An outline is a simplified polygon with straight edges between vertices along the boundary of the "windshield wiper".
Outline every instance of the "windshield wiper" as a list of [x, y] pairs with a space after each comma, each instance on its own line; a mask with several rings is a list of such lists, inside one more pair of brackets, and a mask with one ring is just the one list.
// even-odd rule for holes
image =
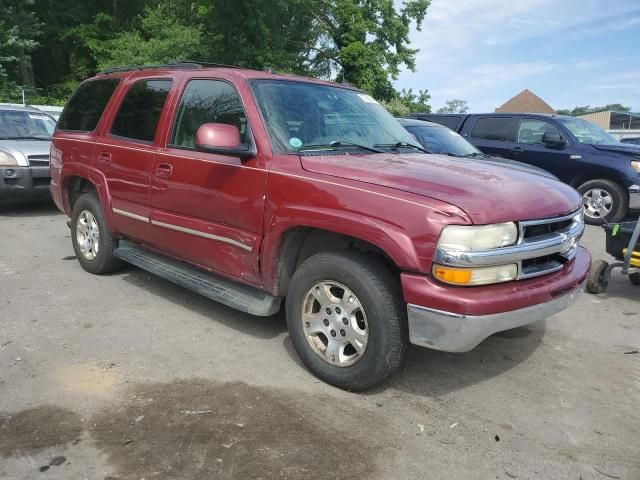
[[417, 145], [406, 142], [398, 142], [394, 144], [377, 144], [373, 147], [384, 147], [389, 148], [397, 152], [400, 148], [412, 148], [428, 154], [433, 153]]
[[46, 137], [26, 136], [13, 136], [11, 137], [0, 137], [0, 140], [43, 140], [47, 141], [51, 140], [51, 137]]
[[316, 144], [306, 145], [298, 151], [301, 152], [318, 149], [336, 147], [355, 147], [376, 153], [385, 153], [384, 151], [379, 149], [351, 142], [341, 141], [334, 141], [328, 144]]
[[480, 158], [488, 157], [490, 156], [483, 153], [478, 152], [474, 152], [472, 153], [463, 155], [462, 157], [467, 158], [475, 158], [482, 157]]

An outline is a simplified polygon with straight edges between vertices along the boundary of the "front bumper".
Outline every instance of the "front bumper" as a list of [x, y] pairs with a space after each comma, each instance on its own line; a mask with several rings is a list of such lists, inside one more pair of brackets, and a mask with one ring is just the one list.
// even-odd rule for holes
[[4, 167], [0, 167], [0, 199], [15, 199], [47, 196], [49, 192], [50, 175], [48, 167], [24, 167], [18, 166]]
[[462, 288], [443, 285], [427, 277], [408, 274], [401, 275], [405, 300], [408, 305], [409, 334], [411, 343], [434, 349], [452, 352], [463, 352], [471, 350], [487, 337], [495, 333], [536, 322], [567, 308], [576, 300], [583, 289], [590, 266], [591, 258], [588, 252], [580, 246], [574, 259], [564, 266], [562, 270], [536, 278], [486, 286]]
[[640, 210], [640, 185], [633, 185], [628, 188], [629, 194], [629, 209], [636, 210]]
[[575, 302], [584, 289], [584, 282], [578, 289], [545, 303], [540, 304], [514, 311], [490, 315], [478, 316], [466, 316], [432, 309], [415, 305], [408, 305], [408, 311], [410, 338], [411, 343], [429, 348], [451, 352], [465, 352], [471, 350], [489, 336], [498, 332], [515, 328], [530, 324], [546, 318], [567, 308]]

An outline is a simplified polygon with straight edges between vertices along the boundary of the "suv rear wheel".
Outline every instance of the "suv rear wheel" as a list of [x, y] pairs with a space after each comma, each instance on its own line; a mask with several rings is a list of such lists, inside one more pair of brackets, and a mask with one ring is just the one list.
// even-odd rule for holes
[[600, 225], [621, 220], [626, 214], [628, 207], [628, 199], [623, 189], [616, 183], [610, 180], [598, 179], [586, 182], [579, 187], [578, 191], [582, 194], [585, 214], [585, 221], [592, 225]]
[[286, 302], [288, 327], [295, 350], [306, 366], [318, 377], [326, 382], [347, 390], [361, 391], [380, 383], [400, 367], [408, 342], [406, 315], [398, 281], [382, 263], [365, 255], [348, 252], [331, 252], [318, 254], [308, 259], [297, 269], [292, 279]]
[[113, 237], [107, 228], [102, 209], [98, 199], [92, 192], [80, 196], [75, 203], [73, 208], [71, 226], [71, 236], [75, 254], [83, 269], [94, 274], [104, 274], [118, 270], [122, 265], [121, 261], [113, 256], [113, 252], [117, 246], [117, 239]]

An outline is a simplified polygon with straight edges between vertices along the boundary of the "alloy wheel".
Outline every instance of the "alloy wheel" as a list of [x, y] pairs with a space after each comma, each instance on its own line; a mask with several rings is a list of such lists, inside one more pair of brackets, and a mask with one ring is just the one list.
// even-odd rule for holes
[[585, 213], [588, 217], [595, 219], [602, 219], [611, 213], [613, 206], [613, 198], [610, 193], [605, 190], [598, 188], [593, 188], [584, 193], [583, 198]]
[[99, 227], [95, 217], [89, 210], [82, 210], [79, 215], [76, 224], [76, 240], [81, 253], [85, 259], [90, 261], [95, 259], [99, 251], [99, 240], [100, 236]]
[[349, 367], [361, 359], [367, 347], [369, 336], [368, 324], [364, 308], [355, 294], [345, 286], [335, 281], [326, 280], [316, 283], [306, 294], [302, 307], [302, 320], [305, 337], [314, 352], [328, 364], [339, 367]]

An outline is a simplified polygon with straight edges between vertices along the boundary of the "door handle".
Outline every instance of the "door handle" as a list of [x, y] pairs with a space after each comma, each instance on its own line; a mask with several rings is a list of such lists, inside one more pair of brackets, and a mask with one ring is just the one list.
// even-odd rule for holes
[[173, 168], [174, 167], [170, 164], [166, 163], [161, 163], [156, 166], [155, 171], [155, 176], [156, 176], [160, 178], [170, 178], [172, 174]]
[[111, 164], [112, 159], [112, 155], [110, 153], [102, 152], [101, 152], [98, 157], [98, 162], [99, 164], [107, 166]]
[[524, 149], [520, 147], [516, 147], [511, 150], [513, 154], [520, 154], [524, 152]]

